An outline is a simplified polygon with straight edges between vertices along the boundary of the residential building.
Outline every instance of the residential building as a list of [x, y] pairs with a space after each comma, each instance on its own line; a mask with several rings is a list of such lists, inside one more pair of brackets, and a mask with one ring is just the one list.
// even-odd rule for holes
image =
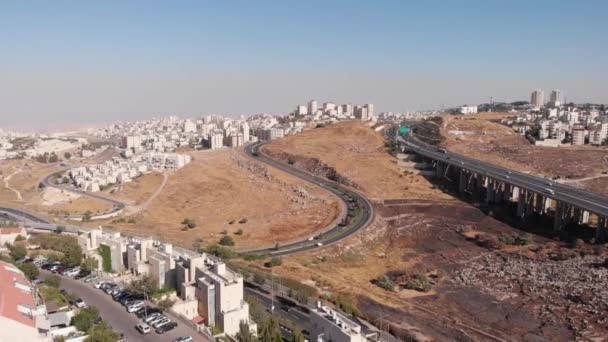
[[209, 135], [209, 145], [211, 149], [218, 149], [223, 147], [224, 145], [223, 146], [224, 135], [220, 133], [214, 133]]
[[469, 114], [477, 114], [478, 112], [478, 107], [476, 106], [471, 106], [465, 105], [460, 107], [460, 113], [464, 115]]
[[308, 114], [313, 115], [317, 112], [318, 106], [317, 101], [315, 100], [310, 100], [308, 103], [308, 109], [307, 107]]
[[17, 267], [4, 261], [0, 261], [0, 341], [28, 342], [35, 341], [52, 341], [47, 335], [49, 328], [46, 318], [46, 308], [38, 295], [35, 287]]
[[544, 108], [544, 91], [539, 89], [533, 91], [531, 95], [531, 99], [530, 103], [533, 110], [540, 110], [543, 106]]
[[572, 140], [571, 144], [574, 145], [584, 145], [585, 143], [585, 129], [582, 125], [576, 125], [572, 127], [571, 136]]
[[318, 301], [316, 308], [310, 310], [310, 341], [323, 342], [363, 342], [367, 341], [366, 336], [362, 333], [361, 326], [343, 315], [327, 306], [323, 306]]
[[562, 103], [562, 94], [561, 90], [557, 89], [556, 90], [552, 90], [550, 97], [550, 106], [554, 108], [560, 107]]

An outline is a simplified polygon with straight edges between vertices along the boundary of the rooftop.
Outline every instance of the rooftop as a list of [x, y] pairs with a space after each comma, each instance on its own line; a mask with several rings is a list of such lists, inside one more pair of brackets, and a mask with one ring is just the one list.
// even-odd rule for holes
[[7, 318], [35, 328], [35, 318], [20, 311], [19, 307], [28, 308], [36, 308], [36, 303], [32, 292], [24, 290], [24, 286], [18, 286], [21, 284], [31, 286], [28, 280], [16, 266], [6, 262], [0, 261], [0, 315]]

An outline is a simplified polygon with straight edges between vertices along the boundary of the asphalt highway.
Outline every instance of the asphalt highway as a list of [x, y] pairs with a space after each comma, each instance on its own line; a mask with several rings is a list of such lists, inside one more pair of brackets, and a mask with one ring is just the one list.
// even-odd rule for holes
[[405, 138], [399, 137], [398, 140], [408, 148], [417, 154], [452, 165], [494, 178], [504, 182], [571, 205], [576, 207], [604, 217], [608, 217], [608, 197], [586, 190], [562, 184], [557, 181], [512, 170], [450, 152], [424, 143], [414, 138], [410, 137]]
[[245, 151], [249, 156], [270, 166], [292, 175], [335, 194], [344, 203], [344, 207], [349, 209], [348, 219], [345, 226], [339, 224], [332, 228], [318, 235], [312, 240], [309, 239], [279, 246], [279, 248], [266, 248], [248, 251], [247, 253], [254, 254], [269, 254], [273, 256], [280, 256], [298, 253], [322, 247], [339, 241], [347, 237], [370, 224], [373, 219], [373, 207], [369, 200], [358, 192], [336, 182], [323, 178], [293, 167], [287, 164], [270, 158], [258, 149], [265, 143], [258, 143], [246, 146]]

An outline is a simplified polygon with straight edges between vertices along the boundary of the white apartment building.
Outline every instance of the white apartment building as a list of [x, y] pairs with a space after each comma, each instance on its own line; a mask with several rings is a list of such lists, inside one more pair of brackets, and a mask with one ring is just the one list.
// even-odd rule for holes
[[531, 96], [531, 100], [530, 102], [532, 109], [536, 110], [540, 110], [544, 105], [544, 91], [540, 89], [537, 89], [532, 92]]
[[269, 141], [281, 138], [285, 135], [285, 130], [282, 128], [277, 127], [273, 127], [271, 128], [258, 130], [256, 134], [260, 141]]
[[478, 112], [478, 107], [476, 106], [471, 106], [465, 105], [460, 107], [460, 113], [464, 115], [469, 114], [477, 114]]
[[562, 94], [561, 90], [557, 89], [553, 90], [552, 91], [550, 97], [550, 103], [549, 101], [550, 106], [555, 107], [553, 108], [560, 107], [562, 103]]
[[104, 232], [102, 228], [98, 228], [87, 232], [84, 232], [77, 237], [79, 243], [85, 255], [94, 258], [98, 260], [99, 269], [104, 270], [103, 259], [99, 253], [100, 246], [105, 249], [109, 249], [110, 257], [110, 269], [114, 272], [120, 273], [125, 270], [125, 268], [127, 257], [127, 240], [118, 232]]
[[351, 320], [340, 313], [326, 306], [322, 306], [319, 301], [316, 308], [310, 311], [310, 325], [311, 329], [310, 336], [310, 341], [323, 342], [364, 342], [368, 340], [362, 332], [361, 326]]
[[580, 125], [576, 125], [572, 127], [571, 134], [572, 141], [571, 144], [574, 145], [584, 145], [585, 143], [585, 138], [586, 132], [584, 127]]
[[209, 135], [209, 145], [211, 149], [218, 149], [223, 147], [224, 146], [223, 142], [224, 138], [224, 135], [220, 133], [213, 133]]
[[307, 107], [308, 114], [314, 115], [317, 111], [318, 107], [317, 101], [315, 100], [310, 100], [308, 103], [308, 109]]

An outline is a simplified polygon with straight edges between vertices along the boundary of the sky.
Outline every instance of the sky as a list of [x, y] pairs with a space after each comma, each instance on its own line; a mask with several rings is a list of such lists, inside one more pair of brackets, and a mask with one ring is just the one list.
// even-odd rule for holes
[[377, 112], [428, 109], [488, 102], [491, 96], [497, 101], [528, 100], [532, 89], [562, 89], [568, 101], [608, 103], [606, 84], [608, 73], [608, 22], [605, 18], [608, 8], [608, 1], [482, 0], [368, 0], [315, 0], [129, 1], [6, 0], [0, 2], [0, 127], [24, 129], [55, 129], [171, 115], [193, 117], [213, 113], [229, 115], [264, 113], [287, 113], [311, 99], [341, 103], [374, 103]]

